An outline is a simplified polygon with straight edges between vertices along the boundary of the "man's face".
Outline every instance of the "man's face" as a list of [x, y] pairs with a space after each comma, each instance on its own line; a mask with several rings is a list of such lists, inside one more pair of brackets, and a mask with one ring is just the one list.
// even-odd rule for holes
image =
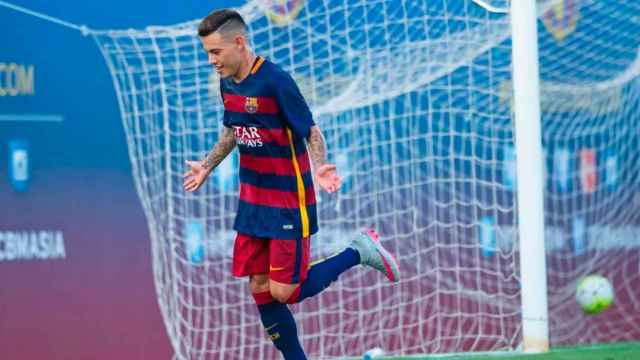
[[238, 71], [242, 60], [242, 51], [244, 48], [244, 39], [241, 35], [225, 34], [225, 35], [215, 32], [207, 36], [200, 38], [208, 57], [208, 63], [214, 66], [221, 78], [226, 78], [230, 76], [234, 76]]

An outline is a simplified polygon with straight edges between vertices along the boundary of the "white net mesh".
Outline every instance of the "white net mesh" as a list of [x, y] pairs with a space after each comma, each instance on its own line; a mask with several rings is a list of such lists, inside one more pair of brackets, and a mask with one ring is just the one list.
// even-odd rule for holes
[[[543, 134], [549, 172], [547, 184], [546, 209], [549, 279], [550, 322], [552, 344], [571, 344], [583, 342], [607, 342], [640, 339], [638, 304], [640, 300], [640, 227], [640, 201], [638, 184], [640, 143], [639, 107], [640, 75], [640, 3], [636, 1], [563, 1], [542, 15], [540, 43], [541, 54], [542, 104], [544, 123]], [[574, 303], [576, 279], [591, 273], [600, 273], [612, 280], [618, 301], [611, 311], [596, 317], [584, 317]]]
[[[338, 196], [319, 196], [320, 233], [312, 240], [314, 258], [327, 255], [344, 245], [350, 233], [368, 224], [381, 230], [383, 244], [398, 256], [404, 277], [399, 285], [391, 287], [376, 274], [358, 268], [347, 273], [321, 295], [293, 307], [304, 347], [312, 358], [362, 354], [367, 349], [379, 346], [393, 353], [433, 353], [514, 349], [521, 343], [519, 285], [513, 169], [509, 16], [492, 12], [470, 0], [310, 0], [306, 1], [252, 1], [240, 9], [251, 28], [255, 52], [284, 67], [296, 78], [327, 138], [330, 160], [336, 162], [346, 181]], [[565, 169], [548, 177], [547, 210], [552, 344], [558, 344], [640, 338], [637, 288], [639, 280], [637, 180], [638, 170], [638, 44], [640, 4], [634, 1], [584, 1], [552, 1], [541, 4], [540, 38], [544, 139], [551, 169]], [[264, 334], [245, 280], [231, 278], [232, 222], [237, 199], [237, 154], [230, 156], [196, 195], [182, 191], [184, 160], [199, 159], [214, 145], [221, 127], [222, 112], [218, 84], [195, 33], [197, 21], [169, 27], [151, 27], [141, 31], [114, 31], [94, 34], [113, 76], [128, 142], [136, 186], [147, 217], [152, 238], [156, 290], [169, 336], [178, 359], [249, 359], [276, 358], [275, 350]], [[584, 319], [572, 299], [576, 277], [596, 271], [612, 277], [619, 301], [606, 317]], [[587, 170], [583, 183], [575, 169], [593, 169], [598, 174], [617, 172], [614, 180], [592, 182]]]

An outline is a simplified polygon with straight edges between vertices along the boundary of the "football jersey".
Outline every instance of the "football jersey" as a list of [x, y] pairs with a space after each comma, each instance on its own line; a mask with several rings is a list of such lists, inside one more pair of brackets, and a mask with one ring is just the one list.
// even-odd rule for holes
[[306, 102], [292, 77], [270, 61], [257, 57], [248, 76], [238, 84], [231, 78], [221, 79], [220, 88], [225, 110], [223, 124], [233, 130], [240, 156], [239, 164], [240, 194], [234, 229], [239, 232], [259, 237], [290, 239], [306, 237], [317, 232], [316, 198], [312, 178], [310, 162], [304, 139], [309, 136], [310, 129], [314, 124], [311, 113]]

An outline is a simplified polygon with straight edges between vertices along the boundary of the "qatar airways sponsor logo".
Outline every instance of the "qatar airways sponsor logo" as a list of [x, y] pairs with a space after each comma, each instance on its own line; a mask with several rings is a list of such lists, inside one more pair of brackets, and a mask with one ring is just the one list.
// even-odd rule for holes
[[233, 126], [235, 138], [238, 145], [242, 145], [250, 147], [263, 147], [263, 140], [256, 127], [251, 127]]
[[0, 231], [0, 262], [6, 261], [27, 260], [35, 260], [62, 259], [66, 258], [66, 249], [62, 231]]

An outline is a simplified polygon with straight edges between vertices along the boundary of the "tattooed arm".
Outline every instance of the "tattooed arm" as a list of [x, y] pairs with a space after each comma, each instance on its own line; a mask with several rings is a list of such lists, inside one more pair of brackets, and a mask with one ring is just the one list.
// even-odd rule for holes
[[326, 163], [326, 146], [323, 134], [318, 126], [315, 125], [311, 127], [309, 136], [307, 139], [308, 149], [314, 169], [318, 169], [319, 168]]
[[330, 193], [337, 191], [340, 187], [342, 179], [337, 174], [335, 165], [326, 163], [326, 146], [324, 138], [320, 129], [317, 125], [311, 127], [309, 136], [307, 139], [308, 149], [311, 159], [313, 167], [315, 181], [322, 189]]
[[191, 169], [184, 174], [184, 180], [183, 187], [185, 191], [194, 192], [202, 185], [209, 175], [235, 147], [236, 143], [234, 134], [232, 128], [224, 127], [219, 139], [215, 146], [213, 148], [202, 161], [187, 161], [186, 163]]
[[225, 126], [222, 132], [218, 142], [208, 154], [202, 162], [202, 166], [210, 172], [235, 148], [236, 144], [234, 134], [232, 129]]

